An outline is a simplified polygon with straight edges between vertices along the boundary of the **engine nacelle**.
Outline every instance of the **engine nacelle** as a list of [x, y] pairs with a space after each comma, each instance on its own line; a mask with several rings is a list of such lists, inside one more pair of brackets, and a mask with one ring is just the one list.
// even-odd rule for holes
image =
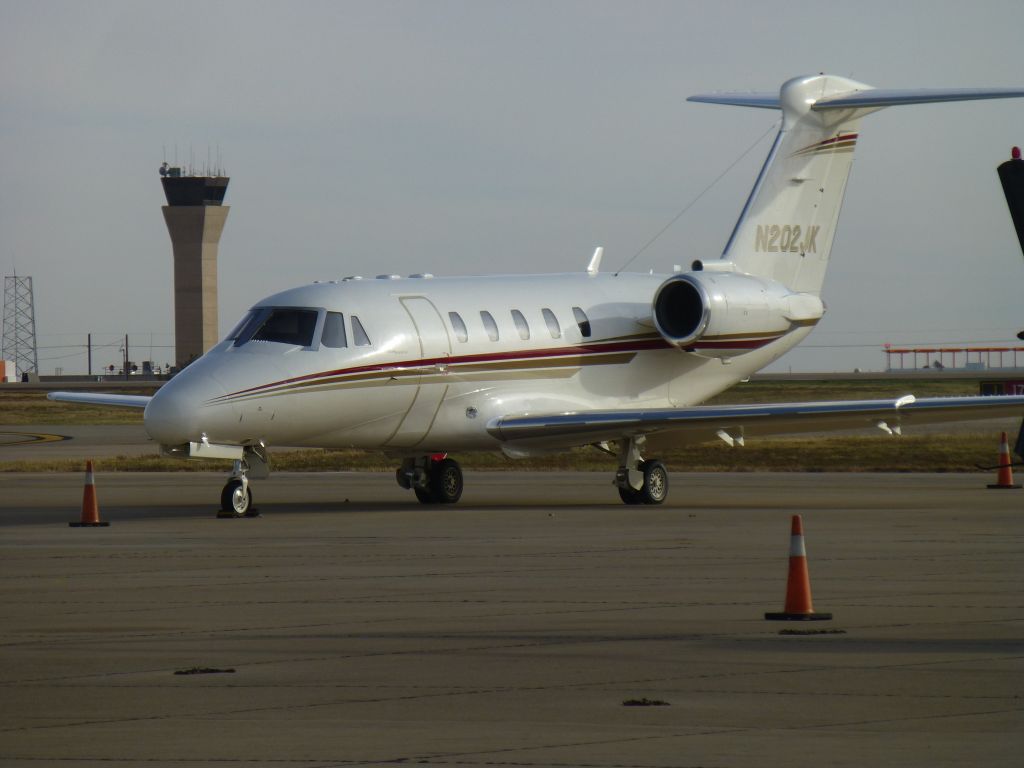
[[779, 283], [746, 274], [721, 271], [706, 272], [702, 271], [677, 275], [666, 280], [656, 292], [653, 304], [653, 319], [657, 329], [665, 339], [678, 348], [709, 357], [732, 357], [766, 345], [797, 327], [816, 324], [824, 312], [824, 305], [818, 296], [806, 293], [795, 293]]

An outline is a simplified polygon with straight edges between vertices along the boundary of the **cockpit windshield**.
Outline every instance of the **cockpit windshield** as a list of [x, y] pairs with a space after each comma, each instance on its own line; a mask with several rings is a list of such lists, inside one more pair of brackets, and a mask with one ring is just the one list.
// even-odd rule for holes
[[254, 310], [236, 328], [229, 337], [234, 339], [234, 346], [241, 346], [250, 341], [266, 341], [306, 347], [312, 346], [319, 313], [316, 309], [284, 307], [286, 308], [266, 308]]
[[249, 310], [246, 314], [225, 338], [234, 341], [243, 336], [247, 338], [251, 336], [252, 330], [249, 326], [260, 316], [262, 310]]

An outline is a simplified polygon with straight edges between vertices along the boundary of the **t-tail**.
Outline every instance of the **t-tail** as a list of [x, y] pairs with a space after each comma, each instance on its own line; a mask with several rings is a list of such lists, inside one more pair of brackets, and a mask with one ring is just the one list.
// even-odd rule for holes
[[689, 97], [692, 101], [782, 110], [782, 125], [721, 257], [735, 266], [735, 270], [776, 281], [796, 292], [820, 295], [858, 136], [861, 118], [880, 109], [897, 105], [1024, 96], [1024, 89], [956, 89], [882, 90], [845, 78], [826, 74], [789, 79], [777, 94], [708, 94]]

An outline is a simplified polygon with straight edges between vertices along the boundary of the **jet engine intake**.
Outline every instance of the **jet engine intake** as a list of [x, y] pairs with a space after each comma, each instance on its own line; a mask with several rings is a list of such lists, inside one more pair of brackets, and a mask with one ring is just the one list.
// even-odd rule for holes
[[685, 351], [712, 357], [731, 357], [768, 344], [797, 327], [816, 324], [824, 312], [824, 305], [817, 295], [806, 293], [795, 293], [779, 283], [743, 273], [703, 271], [676, 275], [663, 282], [656, 293], [653, 304], [653, 321], [660, 334], [671, 344]]

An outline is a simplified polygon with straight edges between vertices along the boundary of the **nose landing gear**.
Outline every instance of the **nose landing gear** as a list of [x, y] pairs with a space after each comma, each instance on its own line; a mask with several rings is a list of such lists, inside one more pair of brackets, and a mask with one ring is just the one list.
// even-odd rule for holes
[[248, 483], [248, 478], [243, 475], [239, 477], [232, 477], [223, 488], [221, 495], [221, 510], [217, 517], [244, 517], [249, 515], [252, 504], [253, 496]]
[[217, 518], [259, 517], [259, 513], [253, 506], [253, 496], [249, 481], [250, 474], [257, 479], [269, 477], [269, 457], [264, 446], [246, 446], [243, 459], [234, 461], [231, 474], [221, 493], [221, 509], [218, 513]]
[[402, 465], [396, 472], [396, 480], [401, 487], [413, 490], [418, 500], [424, 504], [454, 504], [460, 499], [463, 489], [463, 478], [461, 469], [458, 463], [444, 454], [431, 455], [404, 459]]

